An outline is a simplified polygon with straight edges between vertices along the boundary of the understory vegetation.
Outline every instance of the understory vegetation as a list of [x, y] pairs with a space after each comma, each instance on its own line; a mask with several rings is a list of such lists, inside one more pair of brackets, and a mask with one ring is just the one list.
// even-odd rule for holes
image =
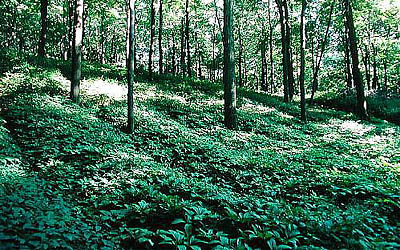
[[81, 105], [74, 104], [68, 98], [68, 64], [59, 61], [29, 58], [23, 59], [10, 55], [0, 61], [7, 61], [8, 68], [2, 68], [0, 83], [0, 248], [37, 248], [96, 249], [100, 248], [163, 249], [343, 249], [369, 249], [400, 248], [400, 127], [374, 117], [371, 122], [360, 122], [353, 114], [314, 106], [309, 108], [309, 123], [300, 122], [298, 105], [282, 103], [281, 98], [243, 89], [238, 89], [239, 127], [237, 131], [227, 130], [223, 124], [223, 89], [221, 85], [199, 80], [160, 76], [151, 82], [140, 80], [135, 84], [135, 132], [130, 135], [124, 133], [126, 118], [125, 91], [110, 96], [109, 90], [117, 86], [125, 90], [125, 71], [112, 67], [102, 67], [88, 63], [85, 67]]

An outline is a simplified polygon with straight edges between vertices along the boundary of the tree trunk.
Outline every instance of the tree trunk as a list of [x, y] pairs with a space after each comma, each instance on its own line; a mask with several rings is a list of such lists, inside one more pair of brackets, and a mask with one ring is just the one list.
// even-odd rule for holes
[[283, 7], [281, 0], [276, 0], [276, 1], [278, 8], [279, 14], [279, 18], [281, 30], [281, 35], [282, 53], [282, 57], [283, 77], [284, 97], [284, 102], [289, 102], [289, 95], [288, 76], [289, 72], [288, 67], [288, 54], [286, 53], [287, 49], [286, 40], [286, 31], [284, 14]]
[[301, 47], [300, 56], [300, 75], [299, 80], [300, 84], [301, 104], [301, 119], [302, 121], [306, 121], [306, 110], [305, 89], [305, 83], [304, 85], [305, 79], [305, 50], [306, 46], [305, 27], [306, 27], [305, 20], [306, 0], [302, 0], [301, 21], [301, 26], [300, 24], [301, 29], [300, 38]]
[[151, 80], [153, 76], [153, 53], [154, 49], [153, 47], [154, 43], [155, 31], [155, 11], [154, 0], [151, 0], [151, 7], [150, 26], [151, 24], [150, 31], [150, 43], [149, 50], [148, 69], [149, 79]]
[[366, 81], [368, 90], [370, 90], [371, 86], [370, 85], [370, 81], [369, 64], [369, 60], [370, 62], [369, 55], [369, 51], [367, 46], [365, 46], [365, 50], [363, 60], [365, 71]]
[[163, 54], [162, 41], [163, 23], [163, 0], [158, 0], [160, 1], [159, 6], [159, 35], [158, 39], [159, 47], [159, 73], [162, 74], [163, 72]]
[[332, 18], [333, 11], [334, 7], [334, 2], [332, 2], [331, 6], [328, 20], [327, 27], [325, 31], [324, 40], [322, 41], [320, 54], [318, 58], [317, 56], [317, 60], [313, 76], [312, 88], [312, 92], [310, 100], [311, 105], [313, 102], [315, 93], [318, 89], [318, 74], [320, 67], [324, 51], [325, 51], [325, 49], [328, 37], [330, 26]]
[[188, 76], [191, 77], [192, 77], [191, 59], [190, 48], [189, 31], [189, 0], [186, 0], [186, 6], [185, 10], [186, 16], [186, 26], [185, 30], [186, 38], [186, 45], [187, 53], [186, 51], [187, 59], [187, 68]]
[[291, 49], [291, 30], [289, 16], [288, 0], [283, 0], [283, 4], [285, 21], [285, 25], [286, 29], [285, 39], [286, 47], [285, 45], [286, 50], [288, 67], [288, 88], [289, 102], [292, 101], [294, 94], [294, 73], [292, 56]]
[[69, 46], [67, 54], [67, 58], [68, 60], [71, 59], [72, 56], [74, 32], [74, 4], [73, 0], [68, 0], [69, 9], [69, 13], [68, 20], [69, 24], [68, 43]]
[[216, 40], [215, 23], [214, 23], [212, 31], [212, 66], [211, 64], [212, 72], [212, 81], [215, 82], [216, 80], [216, 70], [215, 72], [216, 66], [215, 52], [216, 44]]
[[45, 46], [46, 42], [47, 24], [48, 5], [48, 0], [41, 0], [41, 30], [39, 42], [38, 47], [38, 55], [44, 57], [45, 57]]
[[269, 33], [269, 48], [270, 66], [270, 79], [271, 89], [271, 93], [273, 93], [274, 79], [274, 69], [273, 50], [273, 31], [271, 17], [270, 10], [271, 12], [270, 5], [270, 0], [268, 0], [268, 15]]
[[267, 65], [266, 58], [266, 43], [264, 36], [265, 37], [263, 34], [263, 39], [261, 42], [261, 79], [261, 88], [263, 91], [267, 91], [267, 82], [266, 80], [267, 76], [266, 69]]
[[172, 74], [175, 75], [176, 73], [176, 52], [175, 35], [173, 31], [172, 34]]
[[75, 4], [74, 33], [73, 45], [72, 56], [72, 65], [71, 90], [70, 97], [75, 103], [79, 103], [80, 99], [80, 87], [82, 60], [82, 50], [83, 28], [83, 0], [76, 0]]
[[186, 72], [185, 61], [185, 39], [184, 24], [184, 20], [182, 17], [181, 22], [181, 54], [180, 63], [182, 76], [185, 77]]
[[224, 0], [224, 73], [223, 77], [224, 87], [224, 113], [225, 119], [224, 119], [226, 127], [230, 129], [237, 129], [236, 97], [235, 75], [234, 52], [234, 42], [232, 29], [233, 25], [233, 0]]
[[129, 43], [128, 66], [128, 98], [127, 96], [128, 102], [128, 133], [132, 133], [134, 129], [134, 114], [133, 110], [134, 102], [133, 94], [134, 76], [135, 62], [134, 58], [134, 54], [135, 48], [134, 50], [135, 42], [135, 24], [134, 26], [135, 18], [135, 0], [129, 0], [129, 17], [130, 21], [129, 23], [134, 25], [130, 25], [129, 30]]
[[346, 23], [349, 33], [350, 49], [353, 65], [353, 75], [354, 83], [356, 87], [357, 95], [357, 109], [359, 115], [361, 119], [369, 119], [367, 111], [367, 103], [365, 97], [364, 88], [359, 68], [359, 63], [357, 46], [357, 42], [356, 33], [354, 25], [352, 9], [350, 4], [350, 0], [344, 0], [345, 5]]
[[238, 78], [238, 83], [239, 87], [242, 87], [243, 85], [242, 70], [242, 66], [243, 48], [243, 43], [241, 33], [241, 28], [239, 25], [238, 30], [239, 48], [238, 69], [239, 73]]
[[375, 46], [373, 45], [374, 60], [373, 67], [373, 78], [372, 87], [374, 90], [378, 88], [378, 78], [377, 63], [377, 59], [376, 61], [377, 55], [377, 50]]

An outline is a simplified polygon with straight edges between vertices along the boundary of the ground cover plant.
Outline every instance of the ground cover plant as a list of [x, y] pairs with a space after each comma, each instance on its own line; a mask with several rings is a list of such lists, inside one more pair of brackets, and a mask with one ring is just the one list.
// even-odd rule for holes
[[[371, 121], [361, 121], [353, 114], [314, 106], [309, 109], [309, 123], [302, 123], [298, 106], [282, 102], [280, 98], [242, 88], [238, 90], [238, 113], [240, 117], [237, 130], [226, 129], [223, 123], [223, 89], [220, 84], [196, 79], [154, 75], [154, 81], [139, 80], [135, 85], [134, 134], [125, 133], [126, 111], [124, 70], [88, 63], [80, 106], [71, 102], [68, 97], [69, 82], [64, 69], [69, 67], [67, 63], [60, 62], [44, 63], [32, 57], [21, 59], [11, 56], [16, 63], [3, 71], [0, 80], [0, 195], [0, 248], [37, 248], [96, 249], [100, 248], [161, 249], [343, 249], [400, 248], [400, 127], [374, 117]], [[119, 93], [109, 92], [117, 86], [121, 87]]]

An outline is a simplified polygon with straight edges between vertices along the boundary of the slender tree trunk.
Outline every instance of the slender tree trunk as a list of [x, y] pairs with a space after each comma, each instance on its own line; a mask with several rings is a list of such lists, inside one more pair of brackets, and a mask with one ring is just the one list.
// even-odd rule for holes
[[269, 48], [270, 66], [270, 79], [271, 89], [271, 93], [273, 93], [274, 79], [274, 69], [273, 50], [273, 31], [271, 17], [270, 10], [271, 12], [270, 5], [270, 0], [268, 0], [268, 15], [269, 33]]
[[72, 0], [68, 0], [69, 9], [69, 13], [68, 20], [69, 24], [68, 41], [69, 48], [68, 49], [67, 58], [68, 60], [71, 59], [73, 51], [73, 47], [74, 29], [74, 1]]
[[373, 67], [373, 78], [372, 87], [374, 90], [378, 88], [378, 78], [377, 63], [377, 59], [376, 61], [377, 55], [377, 50], [375, 46], [373, 45], [374, 60]]
[[215, 23], [214, 23], [212, 31], [212, 41], [213, 39], [212, 50], [212, 81], [215, 82], [216, 80], [216, 70], [215, 72], [216, 66], [215, 52], [216, 44], [216, 36], [215, 27]]
[[223, 77], [224, 87], [224, 113], [225, 119], [224, 119], [226, 127], [232, 129], [237, 129], [236, 97], [235, 75], [234, 52], [234, 42], [232, 29], [233, 25], [233, 0], [224, 0], [224, 73]]
[[289, 13], [288, 0], [283, 0], [283, 4], [285, 21], [286, 30], [285, 39], [286, 47], [285, 45], [286, 50], [288, 67], [288, 88], [289, 102], [292, 101], [294, 94], [294, 86], [295, 82], [294, 77], [294, 73], [292, 56], [291, 41], [291, 30], [289, 17]]
[[184, 24], [184, 20], [182, 17], [181, 22], [181, 54], [180, 63], [182, 76], [185, 77], [186, 73], [185, 60], [185, 39]]
[[267, 85], [266, 76], [267, 78], [266, 69], [267, 65], [266, 58], [266, 43], [264, 36], [265, 37], [263, 34], [263, 39], [261, 42], [261, 51], [260, 49], [261, 55], [261, 88], [263, 91], [267, 91]]
[[38, 55], [44, 57], [45, 57], [46, 34], [47, 32], [47, 23], [48, 5], [48, 0], [41, 0], [41, 30], [39, 42], [38, 47]]
[[186, 38], [186, 45], [187, 53], [186, 51], [187, 59], [187, 68], [188, 76], [191, 77], [192, 77], [191, 59], [190, 48], [190, 44], [189, 33], [190, 35], [189, 26], [189, 21], [190, 23], [189, 16], [189, 0], [186, 0], [186, 6], [185, 10], [186, 16], [186, 26], [185, 30]]
[[175, 38], [175, 34], [176, 33], [172, 32], [172, 74], [175, 75], [176, 73], [176, 49]]
[[243, 48], [243, 44], [241, 32], [241, 28], [239, 25], [238, 30], [239, 47], [238, 70], [238, 74], [239, 72], [238, 79], [238, 84], [241, 88], [243, 85], [242, 70], [242, 66]]
[[371, 87], [370, 85], [370, 81], [369, 64], [369, 60], [370, 62], [369, 55], [369, 51], [367, 46], [365, 46], [365, 53], [363, 59], [365, 71], [367, 87], [369, 91]]
[[151, 0], [151, 7], [150, 26], [151, 24], [150, 31], [150, 41], [149, 52], [148, 67], [149, 79], [152, 79], [153, 75], [153, 53], [154, 49], [153, 47], [154, 43], [155, 31], [155, 11], [154, 0]]
[[357, 45], [356, 30], [355, 32], [352, 10], [350, 0], [344, 0], [345, 5], [346, 23], [348, 30], [349, 34], [350, 48], [353, 65], [353, 77], [356, 88], [357, 94], [357, 109], [359, 115], [361, 119], [369, 119], [367, 111], [367, 103], [365, 98], [364, 87], [361, 77], [359, 67], [359, 63]]
[[163, 72], [163, 53], [162, 42], [163, 24], [163, 0], [159, 0], [159, 35], [158, 39], [159, 47], [159, 73], [162, 74]]
[[315, 93], [318, 89], [318, 75], [320, 67], [322, 60], [323, 54], [325, 50], [326, 45], [329, 33], [329, 31], [331, 23], [333, 11], [335, 2], [332, 2], [331, 6], [328, 20], [327, 27], [325, 31], [324, 40], [322, 41], [320, 54], [318, 58], [317, 56], [317, 60], [314, 73], [313, 75], [312, 90], [310, 101], [311, 105], [313, 102]]
[[75, 4], [74, 33], [73, 46], [72, 57], [72, 61], [71, 94], [70, 92], [71, 98], [75, 103], [79, 103], [80, 99], [80, 87], [82, 60], [82, 52], [83, 30], [83, 0], [76, 0]]
[[134, 103], [133, 91], [134, 79], [135, 75], [134, 54], [135, 48], [134, 50], [135, 42], [135, 24], [134, 26], [135, 18], [135, 0], [129, 0], [129, 17], [130, 21], [129, 23], [134, 25], [130, 25], [129, 30], [129, 43], [128, 66], [128, 97], [127, 95], [128, 103], [128, 133], [132, 133], [134, 129], [134, 111], [133, 113]]
[[276, 0], [276, 1], [278, 8], [279, 14], [279, 18], [281, 30], [281, 35], [282, 53], [282, 57], [283, 77], [284, 97], [284, 102], [289, 102], [289, 93], [288, 76], [289, 72], [288, 65], [289, 64], [288, 59], [288, 54], [286, 53], [287, 49], [286, 38], [286, 31], [284, 14], [282, 1], [280, 0]]
[[304, 85], [305, 79], [305, 53], [306, 43], [305, 28], [306, 26], [305, 21], [306, 1], [307, 0], [302, 0], [301, 21], [301, 26], [300, 24], [301, 29], [300, 38], [301, 47], [300, 54], [300, 75], [299, 79], [300, 85], [301, 105], [301, 119], [302, 121], [306, 121], [306, 109], [305, 88], [305, 83]]

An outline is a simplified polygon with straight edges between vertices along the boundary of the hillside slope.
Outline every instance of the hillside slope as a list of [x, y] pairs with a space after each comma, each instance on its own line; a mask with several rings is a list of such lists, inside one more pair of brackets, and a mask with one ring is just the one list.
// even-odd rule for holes
[[241, 249], [258, 248], [264, 249], [305, 248], [371, 248], [400, 247], [400, 127], [379, 120], [369, 123], [357, 121], [351, 114], [315, 108], [310, 111], [310, 122], [305, 125], [298, 118], [299, 111], [296, 106], [284, 104], [277, 98], [246, 90], [239, 90], [239, 131], [229, 131], [222, 126], [223, 90], [219, 85], [197, 80], [160, 77], [154, 82], [139, 81], [135, 87], [135, 132], [132, 136], [124, 133], [126, 110], [124, 87], [114, 87], [123, 84], [124, 71], [86, 64], [83, 101], [79, 107], [68, 100], [68, 81], [65, 77], [68, 66], [64, 62], [51, 61], [39, 64], [33, 61], [20, 67], [8, 70], [0, 79], [1, 100], [0, 154], [1, 170], [5, 177], [0, 178], [0, 245], [21, 247], [82, 249], [106, 247], [117, 248]]

